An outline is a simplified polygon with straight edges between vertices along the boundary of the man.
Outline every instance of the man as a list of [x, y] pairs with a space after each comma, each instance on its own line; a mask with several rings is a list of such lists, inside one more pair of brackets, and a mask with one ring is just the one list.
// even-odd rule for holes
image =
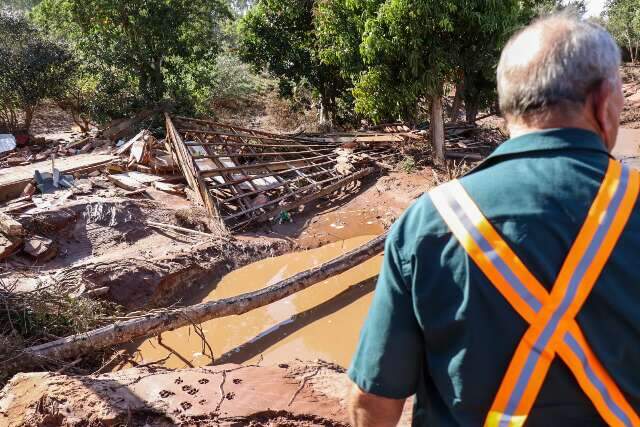
[[376, 293], [349, 375], [355, 384], [351, 398], [351, 415], [355, 426], [384, 426], [397, 424], [406, 398], [415, 394], [413, 425], [444, 426], [551, 426], [640, 425], [640, 275], [636, 264], [640, 250], [640, 208], [636, 205], [640, 175], [611, 158], [624, 102], [619, 71], [620, 51], [608, 33], [599, 26], [558, 14], [538, 21], [513, 36], [503, 51], [498, 70], [499, 101], [512, 137], [495, 151], [484, 163], [462, 178], [435, 189], [415, 203], [394, 226], [388, 238]]

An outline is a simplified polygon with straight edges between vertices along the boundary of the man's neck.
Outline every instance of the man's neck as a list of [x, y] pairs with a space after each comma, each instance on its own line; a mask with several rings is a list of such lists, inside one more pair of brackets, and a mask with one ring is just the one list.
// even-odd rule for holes
[[590, 131], [600, 136], [603, 141], [605, 148], [609, 149], [600, 130], [592, 121], [581, 118], [567, 119], [567, 117], [563, 117], [562, 120], [556, 120], [552, 117], [546, 117], [545, 120], [532, 120], [528, 121], [518, 120], [511, 120], [507, 119], [508, 130], [511, 138], [513, 138], [535, 132], [538, 132], [550, 129], [565, 128], [576, 128]]

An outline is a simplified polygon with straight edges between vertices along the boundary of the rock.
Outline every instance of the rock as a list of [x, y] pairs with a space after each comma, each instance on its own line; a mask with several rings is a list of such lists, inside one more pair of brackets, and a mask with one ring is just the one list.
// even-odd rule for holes
[[45, 262], [55, 257], [57, 253], [57, 247], [52, 240], [45, 237], [36, 235], [26, 239], [24, 245], [23, 251], [32, 257], [40, 261]]
[[101, 175], [101, 172], [99, 170], [95, 170], [88, 174], [88, 177], [97, 177]]
[[72, 209], [61, 207], [57, 207], [55, 208], [48, 208], [47, 210], [20, 216], [20, 220], [27, 232], [28, 233], [37, 235], [40, 234], [47, 234], [59, 231], [76, 223], [79, 215]]

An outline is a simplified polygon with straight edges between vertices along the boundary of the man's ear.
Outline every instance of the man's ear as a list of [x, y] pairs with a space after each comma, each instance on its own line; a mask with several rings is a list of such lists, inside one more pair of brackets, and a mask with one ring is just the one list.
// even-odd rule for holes
[[606, 140], [611, 131], [613, 124], [609, 115], [609, 105], [612, 101], [613, 90], [613, 86], [609, 80], [605, 79], [596, 85], [590, 94], [588, 104], [596, 123], [599, 132], [602, 138], [605, 139], [605, 142], [608, 146], [610, 142]]

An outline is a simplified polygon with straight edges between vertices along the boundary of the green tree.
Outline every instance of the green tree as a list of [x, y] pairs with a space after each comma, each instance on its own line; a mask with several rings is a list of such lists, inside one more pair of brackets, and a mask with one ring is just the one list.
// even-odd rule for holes
[[232, 15], [224, 0], [45, 0], [33, 11], [33, 16], [38, 24], [52, 33], [65, 38], [72, 43], [85, 63], [96, 64], [103, 69], [127, 73], [135, 79], [139, 93], [151, 103], [159, 101], [167, 95], [166, 81], [169, 76], [173, 77], [185, 72], [185, 68], [204, 62], [214, 62], [220, 48], [220, 30], [222, 22]]
[[464, 90], [469, 119], [473, 121], [479, 108], [488, 105], [495, 97], [495, 69], [501, 46], [518, 24], [533, 15], [532, 9], [538, 2], [526, 7], [518, 0], [496, 1], [483, 1], [449, 0], [434, 2], [415, 0], [324, 0], [318, 6], [318, 42], [321, 48], [320, 58], [327, 63], [340, 67], [344, 77], [349, 77], [353, 84], [356, 111], [376, 122], [400, 119], [416, 122], [422, 105], [429, 105], [433, 138], [438, 156], [442, 160], [442, 98], [445, 82], [464, 82], [457, 87]]
[[258, 69], [264, 69], [279, 80], [280, 91], [282, 96], [291, 96], [297, 85], [309, 85], [314, 91], [319, 100], [320, 110], [320, 122], [335, 121], [338, 110], [337, 98], [344, 95], [346, 85], [338, 67], [321, 61], [317, 44], [314, 24], [315, 0], [259, 0], [239, 22], [240, 51], [241, 57]]
[[63, 45], [45, 37], [20, 13], [0, 9], [0, 127], [10, 131], [24, 129], [29, 130], [33, 116], [42, 100], [60, 97], [64, 92], [75, 70], [75, 64], [69, 51]]
[[607, 29], [611, 32], [617, 42], [627, 50], [633, 64], [637, 61], [640, 48], [640, 0], [608, 0], [605, 6], [604, 14], [606, 18]]

